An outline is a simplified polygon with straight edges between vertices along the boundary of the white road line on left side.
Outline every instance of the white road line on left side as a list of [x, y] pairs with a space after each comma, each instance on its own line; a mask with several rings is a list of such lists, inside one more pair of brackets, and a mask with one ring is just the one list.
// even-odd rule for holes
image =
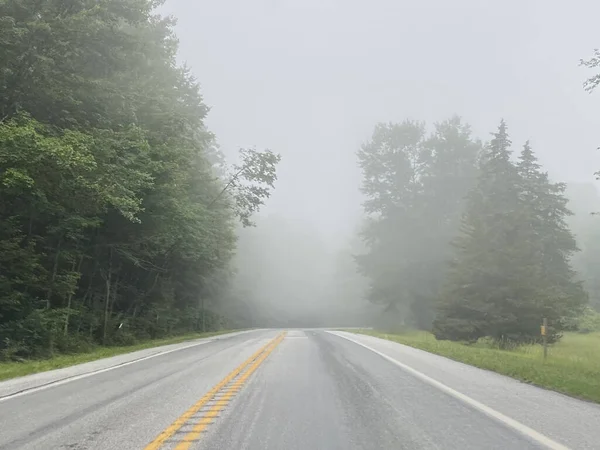
[[[227, 335], [223, 335], [203, 341], [194, 343], [189, 345], [155, 353], [150, 355], [101, 369], [95, 370], [81, 374], [71, 376], [57, 380], [48, 382], [41, 385], [29, 388], [25, 388], [16, 392], [9, 394], [0, 397], [0, 403], [21, 396], [30, 394], [78, 380], [110, 371], [137, 363], [160, 356], [213, 342], [223, 337], [227, 337]], [[243, 334], [254, 330], [246, 330], [233, 335]]]

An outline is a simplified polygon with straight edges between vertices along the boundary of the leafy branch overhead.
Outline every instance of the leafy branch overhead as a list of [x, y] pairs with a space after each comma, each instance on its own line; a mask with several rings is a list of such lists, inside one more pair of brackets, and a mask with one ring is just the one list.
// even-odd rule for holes
[[[600, 49], [594, 49], [594, 55], [590, 59], [586, 60], [580, 60], [580, 65], [585, 67], [589, 69], [596, 69], [600, 67]], [[588, 92], [593, 92], [597, 87], [600, 83], [600, 74], [596, 74], [589, 78], [584, 82], [584, 89]]]
[[[600, 69], [600, 49], [594, 49], [594, 56], [587, 60], [580, 60], [580, 66], [583, 66], [589, 69]], [[600, 85], [600, 73], [598, 73], [585, 80], [583, 84], [584, 89], [589, 93], [594, 92], [596, 88]], [[598, 180], [600, 178], [600, 171], [596, 171], [594, 174]], [[596, 148], [600, 150], [600, 147]], [[593, 214], [597, 214], [596, 212]]]
[[270, 197], [271, 192], [277, 179], [276, 168], [281, 159], [280, 155], [268, 150], [261, 152], [254, 149], [240, 149], [241, 164], [233, 164], [228, 176], [228, 181], [220, 192], [210, 204], [212, 206], [220, 201], [233, 203], [232, 207], [236, 215], [245, 227], [254, 225], [250, 218], [254, 213], [258, 212], [266, 199]]

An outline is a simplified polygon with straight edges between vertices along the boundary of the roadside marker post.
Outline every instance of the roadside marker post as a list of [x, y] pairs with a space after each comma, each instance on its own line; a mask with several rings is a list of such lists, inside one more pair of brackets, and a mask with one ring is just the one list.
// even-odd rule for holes
[[548, 322], [547, 318], [543, 318], [543, 323], [541, 327], [541, 333], [543, 340], [543, 355], [545, 361], [547, 357], [547, 330]]

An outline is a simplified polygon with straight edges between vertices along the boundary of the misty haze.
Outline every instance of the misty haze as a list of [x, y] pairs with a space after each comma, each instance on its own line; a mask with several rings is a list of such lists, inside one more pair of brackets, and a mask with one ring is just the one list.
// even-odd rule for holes
[[600, 3], [529, 0], [486, 1], [321, 0], [0, 0], [0, 449], [164, 449], [600, 449], [600, 87], [600, 43], [595, 29]]
[[[528, 138], [541, 163], [555, 181], [567, 182], [577, 192], [580, 184], [597, 185], [593, 174], [600, 161], [596, 148], [600, 140], [597, 100], [580, 87], [589, 74], [578, 65], [580, 58], [588, 59], [593, 38], [594, 2], [582, 2], [579, 8], [539, 1], [511, 1], [500, 4], [472, 1], [440, 1], [408, 2], [381, 0], [372, 2], [306, 1], [217, 2], [209, 7], [201, 2], [168, 1], [162, 10], [178, 18], [177, 33], [180, 40], [180, 58], [198, 76], [205, 101], [211, 110], [205, 123], [214, 131], [223, 152], [233, 157], [239, 145], [273, 149], [282, 155], [276, 188], [260, 215], [261, 227], [242, 233], [242, 249], [248, 240], [260, 240], [259, 254], [240, 255], [240, 260], [262, 262], [238, 265], [242, 277], [248, 269], [261, 278], [253, 283], [251, 297], [275, 305], [268, 310], [286, 327], [287, 321], [326, 314], [340, 284], [331, 274], [340, 272], [340, 258], [360, 252], [356, 236], [363, 224], [361, 173], [355, 154], [379, 122], [425, 121], [429, 129], [456, 114], [471, 126], [473, 138], [488, 141], [502, 118], [507, 122], [516, 152]], [[596, 198], [589, 196], [576, 212], [584, 222], [588, 213], [598, 209]], [[355, 304], [363, 296], [364, 280], [357, 276], [354, 292], [344, 292]], [[314, 246], [321, 256], [306, 250]]]

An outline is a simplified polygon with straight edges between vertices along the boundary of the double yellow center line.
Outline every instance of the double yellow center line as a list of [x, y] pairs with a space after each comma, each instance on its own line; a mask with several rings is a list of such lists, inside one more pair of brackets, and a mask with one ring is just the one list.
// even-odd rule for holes
[[[158, 450], [188, 422], [194, 422], [193, 428], [175, 445], [175, 450], [188, 450], [201, 434], [214, 419], [223, 410], [252, 374], [285, 337], [286, 332], [282, 332], [231, 372], [154, 439], [151, 443], [146, 446], [144, 450]], [[205, 405], [211, 406], [208, 410], [200, 414], [198, 418], [194, 418]]]

